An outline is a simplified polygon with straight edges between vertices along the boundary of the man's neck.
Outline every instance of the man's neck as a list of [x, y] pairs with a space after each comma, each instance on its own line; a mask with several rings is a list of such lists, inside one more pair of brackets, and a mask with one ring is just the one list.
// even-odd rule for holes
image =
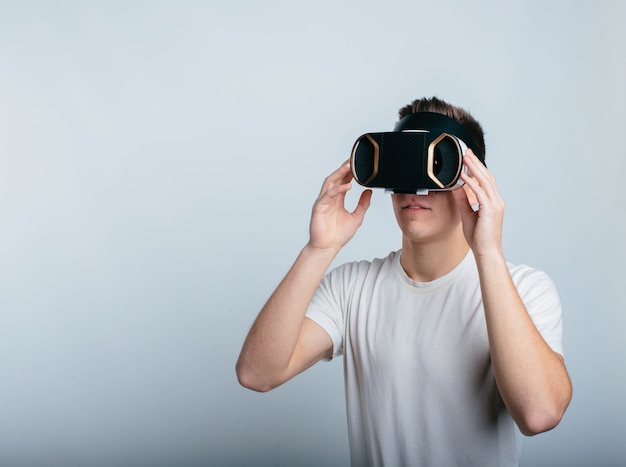
[[450, 238], [442, 240], [426, 242], [414, 242], [403, 235], [402, 250], [400, 261], [403, 268], [407, 275], [413, 280], [417, 282], [428, 282], [440, 278], [451, 271], [460, 264], [467, 254], [469, 247], [461, 231], [461, 235], [454, 235]]

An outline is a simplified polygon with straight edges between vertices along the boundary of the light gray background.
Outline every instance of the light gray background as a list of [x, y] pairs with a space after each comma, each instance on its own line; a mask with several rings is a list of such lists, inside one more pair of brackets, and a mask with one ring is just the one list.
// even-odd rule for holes
[[[506, 200], [505, 243], [508, 259], [545, 269], [558, 284], [564, 305], [566, 358], [576, 391], [570, 408], [558, 429], [526, 441], [523, 466], [614, 466], [626, 464], [625, 286], [626, 237], [624, 129], [626, 125], [625, 3], [619, 0], [559, 1], [278, 1], [1, 1], [0, 8], [0, 465], [10, 466], [347, 465], [348, 459], [341, 362], [322, 364], [274, 392], [262, 395], [239, 388], [233, 368], [242, 342], [255, 315], [306, 241], [310, 209], [324, 177], [346, 159], [354, 139], [363, 132], [391, 130], [399, 108], [417, 97], [436, 95], [473, 111], [486, 130], [488, 161]], [[377, 192], [363, 227], [336, 262], [380, 256], [399, 247], [400, 238], [387, 195]]]

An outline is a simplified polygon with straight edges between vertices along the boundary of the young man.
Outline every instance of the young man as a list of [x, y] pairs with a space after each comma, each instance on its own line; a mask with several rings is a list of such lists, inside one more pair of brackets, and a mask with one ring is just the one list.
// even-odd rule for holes
[[[262, 310], [248, 334], [237, 364], [237, 375], [242, 386], [265, 392], [283, 383], [320, 360], [343, 354], [351, 457], [353, 465], [519, 466], [523, 436], [547, 431], [558, 425], [571, 399], [571, 386], [562, 355], [561, 307], [557, 291], [547, 275], [530, 267], [507, 264], [502, 251], [503, 204], [494, 177], [469, 149], [463, 159], [470, 173], [461, 175], [466, 185], [454, 191], [391, 195], [394, 212], [402, 234], [402, 249], [382, 259], [345, 264], [326, 274], [337, 253], [356, 233], [370, 204], [371, 190], [364, 190], [353, 213], [345, 210], [344, 199], [353, 175], [347, 162], [325, 180], [312, 212], [309, 241]], [[484, 151], [483, 130], [470, 114], [437, 98], [417, 100], [400, 110], [400, 117], [416, 112], [439, 112], [456, 120], [472, 134], [478, 147]]]

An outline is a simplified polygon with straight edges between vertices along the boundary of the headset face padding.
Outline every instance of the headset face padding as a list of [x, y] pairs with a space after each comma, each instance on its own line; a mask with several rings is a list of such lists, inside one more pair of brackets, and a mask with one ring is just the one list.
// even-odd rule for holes
[[453, 119], [439, 113], [421, 112], [406, 116], [398, 122], [393, 132], [367, 133], [358, 138], [353, 147], [351, 158], [351, 165], [354, 178], [361, 185], [374, 188], [384, 188], [395, 193], [410, 193], [451, 190], [463, 184], [459, 176], [464, 169], [463, 155], [468, 146], [484, 162], [484, 158], [468, 131]]

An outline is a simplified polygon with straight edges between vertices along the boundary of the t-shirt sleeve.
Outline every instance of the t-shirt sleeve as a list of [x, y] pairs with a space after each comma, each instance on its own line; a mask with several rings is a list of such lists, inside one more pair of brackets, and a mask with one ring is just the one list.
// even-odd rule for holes
[[322, 280], [315, 293], [307, 311], [306, 316], [324, 329], [332, 340], [333, 344], [332, 355], [327, 358], [329, 360], [335, 357], [343, 354], [344, 322], [344, 314], [346, 290], [345, 291], [346, 277], [346, 270], [350, 268], [350, 265], [343, 265], [327, 274]]
[[553, 351], [563, 355], [563, 335], [562, 306], [556, 286], [550, 277], [544, 272], [523, 266], [514, 269], [511, 273], [519, 293], [536, 327], [543, 338]]

